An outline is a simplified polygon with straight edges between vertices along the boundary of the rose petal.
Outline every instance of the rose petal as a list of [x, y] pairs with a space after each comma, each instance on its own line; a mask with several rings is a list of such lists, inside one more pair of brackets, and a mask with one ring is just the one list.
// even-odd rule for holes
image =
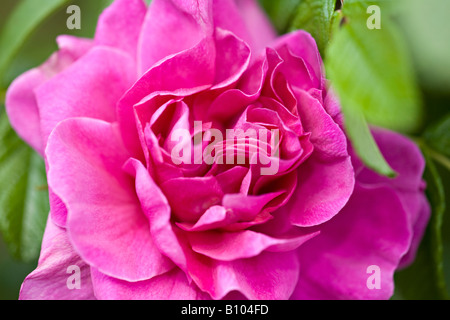
[[180, 178], [172, 179], [161, 184], [161, 188], [169, 201], [173, 214], [179, 221], [188, 222], [196, 222], [204, 212], [210, 207], [219, 204], [223, 195], [221, 188], [215, 177], [210, 176], [208, 177]]
[[311, 133], [310, 139], [314, 147], [314, 154], [324, 161], [334, 161], [340, 158], [349, 156], [347, 149], [347, 140], [345, 134], [339, 126], [326, 111], [320, 102], [305, 91], [298, 89], [293, 89], [298, 102], [298, 111], [304, 130]]
[[277, 252], [281, 252], [290, 251], [295, 249], [313, 237], [318, 233], [308, 234], [296, 234], [286, 235], [282, 238], [274, 238], [254, 231], [246, 230], [237, 232], [223, 232], [219, 231], [199, 232], [189, 233], [188, 238], [193, 250], [198, 253], [205, 255], [213, 259], [223, 261], [231, 261], [239, 259], [250, 258], [258, 255], [264, 251]]
[[[91, 281], [91, 273], [89, 265], [86, 264], [74, 250], [67, 236], [66, 230], [57, 227], [49, 218], [44, 236], [38, 267], [32, 273], [27, 276], [22, 285], [20, 292], [20, 300], [91, 300], [95, 299], [94, 293]], [[73, 269], [78, 271], [79, 278], [74, 280], [79, 282], [79, 288], [70, 289], [68, 283], [73, 272], [69, 267], [77, 267], [80, 269]]]
[[134, 62], [127, 56], [118, 51], [104, 47], [96, 47], [74, 63], [68, 68], [51, 79], [37, 89], [36, 94], [41, 120], [41, 129], [45, 142], [51, 132], [60, 121], [73, 117], [87, 117], [99, 119], [110, 122], [116, 119], [116, 103], [134, 81], [136, 76]]
[[64, 228], [66, 228], [67, 218], [67, 209], [65, 205], [62, 201], [53, 191], [49, 186], [49, 193], [50, 211], [50, 215], [54, 223], [58, 226]]
[[215, 77], [214, 86], [212, 89], [225, 87], [237, 82], [249, 65], [251, 53], [250, 49], [247, 44], [228, 31], [221, 29], [216, 29], [215, 35], [216, 39], [216, 50], [219, 54], [216, 55], [215, 70]]
[[364, 184], [372, 186], [379, 186], [386, 185], [395, 188], [410, 219], [410, 223], [414, 232], [410, 249], [400, 263], [401, 268], [409, 264], [414, 260], [416, 252], [423, 235], [430, 216], [430, 208], [423, 191], [425, 186], [422, 177], [425, 167], [425, 161], [417, 145], [407, 138], [397, 133], [385, 129], [377, 128], [372, 128], [372, 133], [384, 156], [393, 169], [398, 173], [397, 177], [392, 179], [379, 175], [372, 171], [362, 166], [360, 162], [354, 161], [357, 166], [357, 180]]
[[[401, 261], [398, 268], [404, 268], [410, 265], [415, 259], [417, 251], [427, 227], [428, 223], [430, 219], [431, 211], [430, 205], [427, 200], [427, 198], [424, 193], [421, 191], [411, 196], [420, 202], [414, 210], [409, 209], [410, 223], [412, 227], [413, 237], [411, 241], [410, 247], [407, 253], [403, 256]], [[401, 196], [403, 203], [409, 199]]]
[[140, 159], [145, 159], [136, 126], [136, 120], [134, 110], [134, 106], [149, 95], [152, 97], [159, 95], [188, 96], [210, 87], [214, 81], [215, 45], [212, 38], [206, 38], [192, 48], [160, 61], [150, 69], [133, 85], [119, 102], [117, 109], [122, 136], [126, 146], [129, 150], [134, 158]]
[[289, 202], [278, 210], [290, 212], [290, 221], [295, 225], [303, 227], [317, 225], [329, 220], [337, 214], [344, 207], [352, 193], [354, 185], [354, 178], [353, 169], [350, 158], [343, 158], [333, 163], [324, 163], [313, 156], [299, 168], [298, 175], [298, 187], [294, 192]]
[[199, 219], [195, 224], [189, 223], [177, 223], [178, 226], [184, 230], [189, 231], [202, 231], [224, 227], [238, 220], [238, 218], [231, 209], [227, 209], [222, 206], [212, 206], [206, 210], [206, 211]]
[[[402, 257], [408, 250], [412, 235], [407, 215], [400, 200], [393, 189], [389, 187], [367, 187], [357, 184], [354, 192], [349, 202], [341, 212], [320, 228], [321, 234], [303, 245], [298, 249], [302, 267], [300, 279], [292, 299], [389, 299], [393, 292], [393, 275]], [[368, 279], [372, 274], [367, 271], [369, 266], [378, 266], [380, 271], [380, 289], [370, 289], [367, 285]]]
[[48, 179], [50, 186], [66, 205], [68, 211], [67, 224], [70, 239], [84, 261], [106, 274], [129, 281], [137, 281], [151, 278], [171, 269], [173, 265], [155, 246], [151, 237], [149, 224], [141, 209], [131, 179], [121, 170], [128, 156], [121, 142], [116, 126], [98, 120], [78, 118], [66, 120], [59, 125], [50, 137], [47, 152], [49, 166]]
[[213, 2], [214, 20], [215, 27], [231, 31], [231, 32], [251, 46], [253, 54], [253, 59], [257, 57], [267, 45], [269, 45], [275, 38], [276, 34], [268, 19], [256, 1], [252, 0], [241, 0], [237, 1], [233, 0], [219, 0]]
[[16, 79], [10, 86], [7, 92], [5, 104], [7, 113], [12, 126], [20, 136], [22, 138], [39, 153], [43, 155], [45, 146], [45, 142], [42, 138], [40, 119], [40, 114], [35, 95], [35, 89], [56, 75], [64, 70], [88, 51], [92, 46], [92, 40], [68, 36], [61, 36], [57, 39], [60, 50], [54, 54], [41, 66], [25, 73]]
[[189, 283], [185, 274], [180, 269], [176, 268], [168, 272], [148, 280], [136, 282], [129, 282], [109, 277], [94, 269], [92, 271], [92, 281], [97, 294], [98, 299], [107, 300], [206, 300], [211, 298], [208, 295], [200, 291], [193, 283]]
[[399, 190], [406, 190], [417, 191], [422, 185], [422, 176], [425, 166], [425, 161], [417, 145], [413, 142], [400, 134], [392, 132], [388, 130], [379, 128], [372, 128], [371, 130], [374, 136], [375, 140], [386, 160], [390, 165], [399, 175], [394, 179], [382, 176], [367, 168], [362, 168], [358, 170], [357, 178], [360, 182], [373, 185], [388, 184], [393, 186]]
[[149, 220], [150, 228], [151, 233], [156, 245], [161, 252], [168, 257], [178, 266], [183, 270], [186, 270], [186, 259], [183, 247], [178, 238], [174, 228], [170, 220], [171, 216], [171, 209], [163, 193], [155, 183], [142, 163], [134, 159], [130, 159], [125, 166], [126, 171], [135, 177], [136, 192], [141, 204], [142, 209]]
[[[292, 54], [304, 60], [311, 74], [314, 75], [315, 79], [321, 80], [324, 74], [323, 67], [323, 63], [316, 43], [314, 39], [310, 34], [305, 31], [301, 30], [297, 30], [277, 38], [272, 46], [275, 50], [276, 49], [287, 46]], [[321, 90], [321, 87], [317, 88]]]
[[131, 56], [135, 61], [137, 58], [138, 42], [147, 9], [143, 0], [116, 0], [107, 8], [106, 8], [100, 16], [98, 22], [95, 37], [95, 43], [99, 46], [110, 46], [122, 50]]
[[87, 38], [83, 38], [67, 35], [59, 35], [56, 40], [60, 50], [66, 52], [70, 52], [74, 60], [78, 59], [88, 52], [94, 45], [94, 40]]
[[141, 73], [144, 73], [159, 61], [167, 57], [181, 52], [194, 47], [207, 35], [206, 31], [195, 17], [184, 10], [173, 1], [161, 0], [153, 0], [148, 11], [142, 28], [140, 37], [139, 60], [139, 69]]
[[44, 143], [42, 140], [39, 111], [34, 93], [34, 89], [43, 83], [47, 80], [44, 74], [38, 69], [32, 69], [19, 77], [12, 83], [7, 92], [6, 96], [5, 105], [9, 120], [12, 126], [21, 138], [25, 140], [29, 145], [42, 155], [44, 152]]
[[222, 299], [229, 293], [233, 291], [238, 291], [243, 294], [246, 298], [253, 300], [284, 300], [290, 297], [294, 289], [297, 282], [299, 271], [299, 263], [295, 251], [289, 252], [264, 252], [255, 257], [227, 262], [225, 261], [217, 261], [198, 254], [191, 254], [189, 261], [189, 273], [199, 287], [210, 294], [213, 299]]

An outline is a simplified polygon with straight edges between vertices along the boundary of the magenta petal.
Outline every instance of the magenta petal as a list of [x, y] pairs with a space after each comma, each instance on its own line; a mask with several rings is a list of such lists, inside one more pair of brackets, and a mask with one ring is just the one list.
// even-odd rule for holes
[[67, 35], [59, 35], [56, 40], [58, 45], [61, 51], [69, 52], [74, 60], [78, 59], [88, 52], [94, 45], [94, 40], [87, 38], [81, 38], [73, 36]]
[[146, 72], [128, 91], [118, 103], [117, 110], [122, 136], [126, 146], [132, 154], [134, 158], [142, 159], [144, 158], [140, 141], [139, 135], [136, 128], [136, 119], [134, 109], [135, 105], [148, 96], [165, 95], [186, 96], [191, 95], [212, 86], [214, 79], [215, 47], [213, 40], [208, 38], [203, 40], [194, 47], [161, 61]]
[[238, 81], [249, 65], [251, 53], [250, 49], [245, 43], [230, 32], [220, 29], [216, 29], [216, 51], [219, 53], [216, 55], [214, 88], [226, 87]]
[[138, 42], [142, 26], [146, 12], [146, 6], [143, 0], [115, 0], [112, 5], [107, 8], [101, 15], [98, 22], [95, 37], [95, 44], [101, 46], [101, 45], [113, 47], [122, 50], [130, 55], [133, 59], [137, 59]]
[[[393, 294], [393, 275], [402, 257], [408, 250], [412, 234], [407, 215], [400, 200], [393, 189], [388, 187], [365, 187], [357, 184], [355, 191], [346, 207], [333, 219], [321, 227], [321, 234], [298, 249], [302, 267], [300, 280], [292, 299], [387, 299]], [[367, 272], [370, 266], [380, 267], [380, 289], [369, 289], [367, 282], [373, 271]]]
[[265, 13], [259, 5], [258, 1], [254, 0], [238, 0], [237, 5], [246, 24], [251, 40], [248, 41], [252, 49], [253, 54], [256, 58], [271, 42], [273, 42], [277, 35], [275, 30]]
[[195, 224], [189, 223], [176, 223], [180, 228], [187, 231], [202, 231], [225, 227], [238, 220], [238, 215], [234, 214], [232, 210], [228, 209], [228, 210], [222, 206], [213, 206], [208, 208]]
[[219, 204], [223, 195], [222, 190], [216, 178], [209, 175], [209, 177], [181, 178], [177, 178], [169, 180], [161, 184], [161, 188], [169, 201], [172, 211], [173, 216], [180, 221], [187, 222], [196, 222], [206, 210], [212, 206]]
[[231, 261], [239, 259], [248, 258], [256, 256], [264, 251], [279, 252], [290, 251], [295, 249], [316, 235], [316, 234], [291, 235], [280, 238], [274, 238], [254, 231], [247, 230], [235, 232], [217, 232], [213, 231], [205, 232], [196, 232], [188, 234], [189, 241], [194, 251], [216, 260], [227, 261]]
[[339, 126], [327, 112], [319, 101], [305, 91], [297, 89], [294, 90], [298, 103], [298, 111], [305, 131], [311, 132], [310, 140], [314, 146], [314, 154], [319, 157], [320, 160], [333, 162], [337, 159], [350, 156], [347, 150], [347, 140], [345, 134]]
[[399, 265], [399, 268], [404, 268], [411, 264], [414, 260], [416, 256], [417, 250], [419, 246], [424, 234], [430, 218], [431, 212], [430, 204], [428, 203], [426, 195], [421, 191], [405, 197], [405, 194], [401, 195], [402, 202], [405, 203], [405, 201], [411, 201], [411, 198], [414, 198], [414, 201], [420, 201], [415, 208], [406, 208], [409, 212], [410, 222], [413, 232], [413, 236], [409, 250], [403, 257]]
[[290, 201], [283, 207], [278, 210], [282, 211], [286, 211], [290, 213], [291, 221], [294, 225], [301, 226], [312, 226], [320, 224], [334, 217], [344, 207], [352, 193], [355, 181], [354, 178], [353, 169], [350, 158], [343, 158], [333, 163], [324, 163], [314, 157], [309, 159], [299, 168], [298, 179], [298, 185], [292, 196]]
[[411, 247], [407, 254], [403, 257], [400, 267], [404, 267], [413, 261], [418, 247], [423, 235], [430, 216], [430, 208], [425, 196], [424, 191], [425, 185], [422, 179], [423, 172], [425, 168], [425, 161], [419, 149], [415, 143], [400, 134], [379, 128], [373, 128], [372, 131], [375, 139], [387, 161], [398, 174], [396, 178], [392, 179], [379, 175], [372, 171], [364, 167], [358, 161], [354, 161], [357, 167], [357, 180], [365, 185], [376, 186], [390, 186], [396, 189], [410, 220], [409, 224], [413, 230], [414, 237], [412, 238]]
[[23, 139], [33, 148], [43, 156], [44, 151], [44, 144], [42, 140], [39, 111], [34, 93], [34, 89], [46, 81], [45, 75], [38, 69], [33, 69], [18, 77], [10, 86], [6, 96], [5, 104], [9, 119], [12, 126], [22, 139]]
[[173, 270], [148, 280], [136, 282], [129, 282], [109, 277], [94, 269], [92, 271], [92, 279], [94, 287], [97, 293], [97, 298], [103, 300], [205, 300], [210, 299], [209, 295], [200, 291], [193, 283], [189, 283], [185, 274], [179, 268], [174, 268]]
[[377, 128], [372, 128], [372, 132], [379, 147], [386, 160], [398, 174], [394, 180], [380, 175], [367, 168], [358, 171], [357, 179], [363, 183], [374, 185], [387, 184], [394, 186], [398, 190], [406, 189], [412, 191], [418, 191], [422, 184], [422, 176], [425, 166], [425, 161], [419, 149], [415, 143], [400, 134], [385, 129]]
[[25, 141], [38, 152], [43, 155], [45, 146], [45, 142], [42, 138], [40, 118], [40, 114], [35, 95], [35, 89], [68, 67], [88, 51], [92, 46], [92, 40], [66, 36], [61, 36], [57, 39], [60, 50], [52, 55], [44, 64], [23, 74], [12, 83], [7, 92], [5, 105], [8, 116], [12, 126]]
[[173, 1], [161, 0], [153, 0], [147, 13], [141, 32], [139, 54], [139, 69], [141, 73], [144, 73], [156, 63], [161, 60], [169, 56], [191, 48], [201, 41], [206, 34], [202, 27], [194, 17], [177, 6]]
[[160, 253], [153, 243], [148, 222], [140, 207], [139, 201], [135, 194], [132, 179], [121, 169], [128, 157], [122, 143], [116, 126], [98, 120], [79, 118], [64, 121], [56, 128], [50, 138], [46, 152], [49, 165], [48, 179], [50, 187], [61, 199], [68, 209], [67, 226], [70, 239], [84, 261], [106, 274], [129, 281], [135, 281], [147, 279], [165, 272], [173, 267], [172, 263]]
[[296, 285], [299, 273], [299, 261], [295, 250], [289, 252], [264, 252], [254, 257], [246, 259], [241, 259], [233, 261], [218, 261], [203, 257], [201, 255], [193, 256], [189, 266], [190, 274], [198, 286], [204, 291], [208, 292], [213, 299], [221, 299], [234, 290], [241, 293], [247, 298], [253, 300], [284, 300], [290, 297]]
[[55, 194], [51, 188], [49, 188], [49, 193], [50, 211], [50, 215], [53, 221], [57, 226], [61, 227], [66, 228], [67, 216], [67, 209], [65, 205], [59, 197]]
[[319, 101], [304, 91], [297, 89], [295, 91], [298, 100], [300, 117], [305, 130], [311, 132], [310, 140], [314, 146], [313, 154], [298, 170], [298, 185], [289, 203], [280, 209], [290, 213], [292, 223], [298, 226], [314, 226], [329, 220], [341, 210], [347, 202], [353, 190], [355, 178], [352, 163], [347, 151], [346, 137], [341, 129], [324, 109]]
[[45, 142], [53, 129], [60, 121], [73, 117], [87, 117], [99, 119], [111, 122], [116, 119], [116, 103], [134, 81], [136, 76], [134, 62], [127, 56], [116, 50], [104, 47], [96, 47], [65, 70], [38, 88], [36, 94], [41, 118], [42, 132]]
[[[90, 268], [79, 256], [74, 250], [68, 239], [66, 230], [57, 227], [49, 218], [47, 225], [42, 245], [41, 253], [38, 266], [32, 273], [27, 276], [22, 285], [20, 292], [20, 300], [90, 300], [95, 299], [94, 293], [91, 281], [91, 273]], [[73, 284], [70, 278], [73, 273], [79, 271], [79, 279], [74, 278], [74, 282], [79, 280], [79, 289], [69, 289], [68, 283]]]
[[233, 194], [227, 194], [223, 197], [222, 202], [223, 207], [227, 209], [231, 209], [237, 215], [240, 220], [246, 221], [250, 221], [254, 219], [270, 202], [283, 193], [282, 191], [277, 191], [279, 192], [275, 192], [259, 195], [246, 195], [241, 193]]
[[260, 52], [275, 39], [276, 33], [269, 20], [257, 2], [253, 0], [241, 0], [237, 1], [233, 0], [219, 0], [214, 2], [213, 10], [214, 12], [214, 23], [216, 27], [230, 31], [250, 45], [255, 58]]
[[184, 271], [186, 268], [186, 258], [181, 244], [180, 244], [174, 229], [170, 220], [171, 216], [171, 210], [167, 200], [162, 192], [155, 183], [142, 163], [134, 159], [130, 159], [125, 166], [126, 170], [135, 177], [135, 182], [137, 195], [141, 203], [142, 208], [149, 221], [151, 233], [156, 245], [162, 253], [168, 257], [178, 266]]
[[342, 128], [344, 127], [344, 123], [343, 116], [341, 111], [341, 107], [337, 98], [337, 97], [334, 92], [331, 88], [328, 88], [327, 90], [322, 93], [326, 95], [323, 99], [323, 105], [327, 112], [340, 127]]
[[287, 46], [292, 54], [303, 59], [308, 67], [311, 71], [316, 79], [321, 80], [324, 74], [323, 69], [323, 63], [316, 43], [314, 39], [310, 34], [302, 30], [298, 30], [282, 36], [276, 39], [274, 44], [271, 46], [276, 49]]

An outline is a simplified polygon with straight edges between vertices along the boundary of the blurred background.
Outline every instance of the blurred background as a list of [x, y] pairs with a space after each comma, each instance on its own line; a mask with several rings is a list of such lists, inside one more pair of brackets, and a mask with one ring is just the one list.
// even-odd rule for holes
[[[433, 207], [433, 217], [414, 265], [396, 275], [397, 289], [393, 299], [448, 299], [450, 278], [450, 215], [448, 211], [450, 194], [450, 0], [365, 1], [346, 0], [343, 6], [340, 0], [259, 0], [280, 34], [300, 27], [314, 34], [332, 79], [340, 89], [345, 91], [346, 79], [339, 79], [339, 67], [358, 68], [357, 78], [349, 85], [364, 85], [380, 95], [393, 98], [388, 101], [370, 100], [371, 96], [340, 96], [345, 106], [365, 101], [363, 112], [369, 123], [386, 127], [406, 134], [414, 138], [424, 151], [429, 162], [426, 177], [429, 187], [429, 197]], [[28, 197], [11, 196], [14, 192], [21, 194], [20, 188], [12, 191], [7, 185], [20, 158], [14, 159], [8, 158], [11, 151], [24, 150], [30, 159], [36, 156], [10, 131], [4, 111], [4, 97], [9, 84], [20, 74], [43, 63], [57, 48], [55, 40], [59, 34], [69, 34], [82, 37], [93, 37], [99, 13], [113, 0], [0, 0], [0, 133], [1, 137], [0, 144], [0, 300], [17, 299], [20, 286], [25, 276], [36, 267], [40, 243], [48, 208], [46, 203], [45, 180], [37, 178], [33, 191], [33, 199], [40, 198], [38, 217], [30, 222], [25, 219], [29, 211], [23, 203]], [[366, 53], [354, 57], [343, 54], [354, 39], [346, 38], [359, 32], [367, 32], [365, 26], [356, 24], [359, 18], [367, 19], [368, 14], [364, 11], [368, 4], [381, 5], [382, 29], [379, 33], [363, 34], [365, 41], [359, 42], [357, 48]], [[9, 57], [4, 54], [16, 27], [18, 33], [35, 15], [36, 3], [51, 5], [52, 9], [26, 32]], [[73, 3], [81, 8], [81, 30], [68, 30], [65, 23], [70, 15], [66, 13], [66, 8]], [[8, 218], [14, 213], [22, 215], [20, 220], [11, 222]], [[350, 10], [354, 4], [362, 3], [357, 14]], [[22, 166], [22, 170], [27, 178], [32, 170]], [[18, 234], [27, 229], [32, 229], [30, 236]], [[30, 160], [38, 166], [42, 169], [41, 160]], [[18, 6], [30, 9], [16, 13]], [[390, 38], [391, 30], [395, 30], [396, 38]], [[11, 231], [11, 223], [15, 229]]]

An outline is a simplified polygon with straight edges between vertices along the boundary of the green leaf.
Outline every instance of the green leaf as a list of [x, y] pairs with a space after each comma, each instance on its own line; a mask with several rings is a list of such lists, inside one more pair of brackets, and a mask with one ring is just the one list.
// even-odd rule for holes
[[[385, 160], [374, 139], [363, 115], [359, 110], [349, 110], [343, 107], [343, 111], [345, 122], [346, 132], [350, 138], [353, 147], [364, 164], [369, 168], [382, 175], [394, 178], [396, 173]], [[347, 104], [346, 100], [341, 99], [342, 103]]]
[[17, 5], [5, 23], [0, 34], [0, 77], [4, 77], [4, 73], [18, 51], [38, 25], [39, 25], [49, 16], [64, 4], [69, 2], [69, 0], [22, 0]]
[[377, 147], [367, 127], [367, 123], [406, 133], [411, 133], [420, 128], [423, 111], [407, 50], [399, 33], [396, 26], [390, 21], [389, 7], [382, 7], [382, 20], [381, 29], [370, 30], [367, 26], [367, 20], [370, 15], [366, 13], [367, 7], [370, 2], [345, 1], [342, 11], [341, 21], [333, 24], [333, 36], [327, 50], [325, 63], [327, 75], [340, 99], [345, 120], [346, 129], [358, 155], [366, 165], [381, 174], [393, 176], [394, 172], [385, 161]]
[[328, 65], [330, 69], [330, 77], [340, 96], [352, 102], [350, 106], [343, 106], [349, 109], [357, 109], [361, 110], [369, 123], [405, 133], [412, 133], [421, 127], [424, 114], [420, 96], [407, 46], [397, 27], [390, 18], [389, 7], [380, 7], [381, 29], [368, 29], [367, 20], [371, 15], [366, 12], [367, 7], [360, 2], [352, 4], [346, 1], [343, 6], [344, 22], [341, 28], [337, 31], [328, 51]]
[[259, 0], [260, 4], [268, 15], [275, 27], [277, 31], [281, 34], [286, 32], [295, 12], [295, 10], [298, 5], [302, 0], [279, 0], [275, 1], [273, 0]]
[[13, 256], [24, 261], [31, 261], [38, 256], [47, 217], [49, 212], [48, 189], [46, 179], [44, 160], [31, 149], [18, 137], [10, 126], [5, 113], [3, 109], [0, 114], [0, 145], [2, 145], [0, 152], [0, 230]]
[[448, 299], [447, 289], [444, 272], [443, 252], [444, 252], [442, 233], [443, 222], [446, 205], [444, 189], [443, 184], [435, 165], [429, 154], [426, 145], [421, 145], [427, 165], [425, 170], [424, 177], [427, 183], [427, 188], [426, 192], [431, 205], [432, 213], [426, 232], [417, 253], [416, 259], [412, 265], [406, 269], [395, 273], [396, 294], [405, 299]]
[[296, 13], [290, 28], [291, 30], [302, 29], [308, 31], [315, 39], [322, 56], [324, 55], [326, 47], [329, 41], [330, 37], [332, 23], [335, 11], [336, 0], [304, 0], [297, 6]]

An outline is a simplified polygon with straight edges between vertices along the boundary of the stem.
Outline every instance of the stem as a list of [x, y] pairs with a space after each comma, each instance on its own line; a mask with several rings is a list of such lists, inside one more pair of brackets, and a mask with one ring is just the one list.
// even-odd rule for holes
[[414, 141], [423, 149], [425, 149], [431, 158], [443, 166], [447, 169], [450, 170], [450, 159], [446, 156], [430, 147], [425, 141], [423, 138], [419, 137], [411, 137], [413, 141]]
[[450, 170], [450, 159], [448, 158], [444, 155], [433, 150], [428, 147], [428, 151], [430, 155], [433, 159], [439, 163], [447, 169]]

